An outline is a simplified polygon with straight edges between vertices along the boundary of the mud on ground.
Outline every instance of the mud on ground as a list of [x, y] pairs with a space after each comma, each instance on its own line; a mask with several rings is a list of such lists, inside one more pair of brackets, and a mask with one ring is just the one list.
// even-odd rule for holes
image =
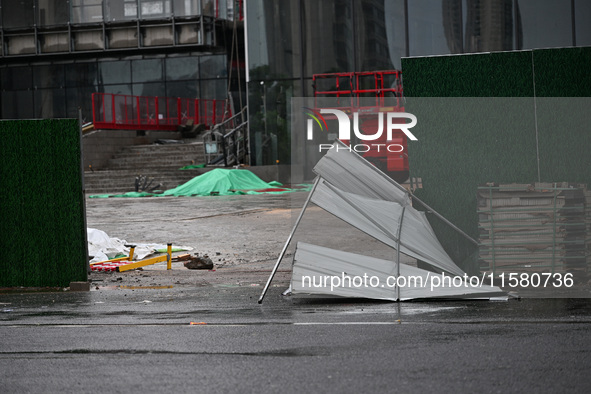
[[[131, 243], [169, 243], [192, 247], [193, 251], [173, 253], [173, 255], [186, 253], [208, 255], [214, 262], [214, 270], [189, 270], [180, 263], [173, 263], [172, 270], [166, 271], [166, 263], [160, 263], [137, 270], [118, 273], [91, 273], [92, 289], [111, 288], [134, 288], [170, 286], [207, 286], [215, 284], [263, 287], [289, 235], [305, 201], [307, 193], [299, 192], [288, 194], [280, 194], [198, 197], [169, 197], [86, 199], [87, 226], [104, 231], [111, 237], [116, 237]], [[383, 258], [393, 258], [392, 250], [315, 206], [310, 204], [273, 281], [273, 286], [288, 287], [293, 253], [298, 240]]]

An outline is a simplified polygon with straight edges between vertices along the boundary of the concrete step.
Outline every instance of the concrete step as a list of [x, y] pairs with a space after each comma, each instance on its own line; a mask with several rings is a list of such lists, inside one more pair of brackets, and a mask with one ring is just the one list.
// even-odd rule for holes
[[200, 150], [186, 151], [136, 151], [120, 152], [112, 156], [110, 160], [115, 160], [129, 158], [154, 158], [158, 159], [171, 157], [173, 158], [184, 157], [188, 157], [192, 158], [198, 156], [204, 156], [205, 152], [201, 148]]
[[180, 168], [191, 164], [201, 164], [205, 162], [205, 156], [203, 142], [193, 142], [181, 144], [157, 144], [128, 146], [115, 154], [108, 162], [105, 170], [90, 172], [85, 172], [85, 184], [86, 192], [90, 194], [109, 193], [118, 193], [134, 191], [135, 187], [135, 178], [140, 175], [153, 179], [152, 185], [163, 184], [159, 189], [164, 190], [173, 188], [188, 181], [208, 170], [202, 169], [180, 170]]
[[140, 168], [147, 167], [151, 168], [179, 166], [180, 167], [191, 164], [202, 164], [205, 160], [205, 153], [202, 143], [193, 143], [191, 144], [157, 145], [157, 144], [126, 147], [111, 158], [106, 167], [110, 169]]
[[169, 153], [186, 152], [202, 151], [204, 146], [202, 142], [194, 142], [196, 143], [182, 144], [160, 144], [138, 145], [134, 145], [128, 146], [122, 149], [118, 154], [133, 153], [139, 152], [142, 153], [150, 153], [167, 152]]
[[144, 150], [121, 151], [113, 155], [111, 159], [131, 158], [144, 157], [163, 158], [170, 157], [185, 157], [202, 156], [205, 154], [204, 149], [178, 150], [149, 150], [148, 149]]
[[135, 145], [130, 145], [123, 148], [120, 152], [135, 152], [139, 151], [146, 152], [170, 152], [193, 151], [202, 149], [204, 145], [203, 142], [193, 142], [191, 143], [167, 144], [157, 144]]
[[146, 170], [168, 169], [172, 170], [177, 169], [193, 164], [203, 164], [205, 160], [180, 160], [176, 161], [154, 160], [143, 159], [141, 160], [120, 160], [112, 162], [109, 164], [108, 168], [112, 170], [133, 170], [137, 172], [148, 171]]
[[135, 185], [135, 178], [140, 175], [144, 175], [149, 179], [153, 179], [152, 186], [159, 184], [163, 185], [158, 189], [165, 190], [170, 189], [187, 182], [197, 176], [213, 168], [188, 170], [171, 170], [155, 169], [151, 171], [148, 168], [143, 171], [127, 170], [115, 171], [98, 171], [85, 173], [85, 184], [86, 192], [91, 194], [104, 193], [117, 193], [134, 191]]

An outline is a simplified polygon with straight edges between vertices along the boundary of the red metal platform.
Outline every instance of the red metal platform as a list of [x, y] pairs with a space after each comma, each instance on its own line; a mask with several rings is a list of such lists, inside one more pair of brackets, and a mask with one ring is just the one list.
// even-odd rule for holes
[[352, 72], [315, 74], [313, 78], [314, 94], [315, 98], [335, 98], [337, 107], [346, 110], [367, 113], [377, 112], [383, 107], [389, 107], [388, 111], [404, 111], [402, 80], [402, 73], [398, 70], [389, 70], [385, 71]]
[[[383, 112], [405, 112], [403, 95], [402, 72], [398, 70], [381, 71], [351, 72], [317, 74], [313, 76], [313, 84], [316, 110], [320, 110], [323, 105], [327, 105], [331, 108], [339, 109], [351, 117], [354, 112], [359, 115], [360, 128], [363, 134], [373, 134], [378, 127], [378, 121], [376, 115]], [[393, 132], [393, 140], [387, 140], [385, 134], [372, 143], [384, 146], [391, 144], [401, 147], [402, 151], [389, 152], [384, 149], [380, 150], [374, 149], [360, 154], [365, 158], [399, 182], [404, 182], [409, 176], [409, 167], [407, 151], [407, 139], [402, 131]], [[325, 115], [327, 121], [335, 119], [333, 115]], [[345, 144], [350, 145], [351, 141], [343, 140]], [[321, 100], [327, 97], [331, 100]]]
[[95, 129], [159, 130], [177, 130], [180, 125], [185, 125], [190, 119], [195, 124], [203, 124], [206, 128], [210, 128], [216, 124], [220, 123], [232, 116], [231, 110], [228, 100], [210, 99], [198, 99], [138, 96], [123, 95], [104, 93], [92, 93], [93, 109], [93, 122]]

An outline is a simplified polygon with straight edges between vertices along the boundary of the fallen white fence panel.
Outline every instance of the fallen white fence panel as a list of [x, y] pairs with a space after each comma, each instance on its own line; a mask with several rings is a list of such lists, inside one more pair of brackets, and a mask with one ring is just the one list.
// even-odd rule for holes
[[296, 296], [365, 298], [381, 300], [397, 301], [397, 286], [400, 290], [400, 300], [437, 298], [452, 299], [507, 299], [507, 294], [498, 287], [484, 284], [479, 277], [455, 276], [431, 272], [404, 264], [400, 264], [400, 273], [397, 277], [397, 264], [392, 261], [336, 250], [301, 242], [296, 246], [291, 283], [291, 295]]

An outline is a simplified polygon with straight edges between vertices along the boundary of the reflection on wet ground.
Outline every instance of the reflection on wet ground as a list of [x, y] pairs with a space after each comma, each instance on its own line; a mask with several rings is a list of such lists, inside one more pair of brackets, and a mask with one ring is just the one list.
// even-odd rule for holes
[[153, 323], [188, 324], [192, 321], [200, 321], [210, 324], [259, 324], [386, 323], [480, 323], [551, 322], [564, 323], [591, 322], [591, 299], [529, 299], [502, 301], [422, 301], [396, 303], [361, 300], [304, 300], [281, 296], [282, 286], [271, 287], [269, 298], [260, 306], [256, 302], [261, 286], [219, 285], [196, 288], [184, 286], [114, 286], [108, 291], [95, 291], [84, 293], [66, 293], [8, 294], [0, 295], [0, 324], [99, 324], [149, 324]]

